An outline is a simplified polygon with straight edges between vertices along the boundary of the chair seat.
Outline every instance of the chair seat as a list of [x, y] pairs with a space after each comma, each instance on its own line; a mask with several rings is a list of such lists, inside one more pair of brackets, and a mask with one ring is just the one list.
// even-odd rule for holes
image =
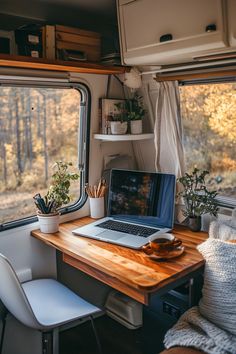
[[24, 283], [22, 286], [35, 316], [41, 327], [40, 329], [48, 329], [56, 327], [71, 321], [97, 313], [102, 311], [100, 309], [84, 300], [78, 296], [65, 286], [53, 279], [39, 279]]

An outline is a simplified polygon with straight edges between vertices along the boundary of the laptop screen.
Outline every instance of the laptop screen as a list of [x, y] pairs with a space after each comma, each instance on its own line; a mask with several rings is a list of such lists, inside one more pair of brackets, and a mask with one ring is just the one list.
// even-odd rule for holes
[[136, 171], [118, 170], [114, 169], [111, 172], [110, 186], [108, 200], [108, 216], [116, 217], [123, 220], [136, 222], [151, 226], [172, 228], [173, 224], [175, 190], [176, 179], [173, 174], [155, 173]]

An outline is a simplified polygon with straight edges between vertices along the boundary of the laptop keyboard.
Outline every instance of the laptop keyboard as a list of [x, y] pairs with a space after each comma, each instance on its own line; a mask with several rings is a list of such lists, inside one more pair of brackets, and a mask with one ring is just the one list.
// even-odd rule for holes
[[120, 222], [111, 220], [107, 220], [109, 221], [106, 221], [96, 225], [97, 226], [105, 229], [122, 232], [124, 233], [131, 234], [137, 236], [147, 237], [159, 231], [158, 229], [154, 229], [149, 227], [147, 227], [131, 224]]

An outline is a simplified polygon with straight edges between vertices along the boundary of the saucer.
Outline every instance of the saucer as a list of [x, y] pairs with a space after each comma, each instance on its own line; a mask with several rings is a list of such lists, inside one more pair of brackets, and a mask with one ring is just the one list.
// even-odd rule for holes
[[[155, 253], [155, 255], [153, 252], [148, 254], [146, 251], [147, 251], [147, 247], [145, 251], [143, 248], [143, 251], [150, 259], [155, 260], [171, 259], [179, 256], [182, 255], [185, 249], [184, 246], [180, 246], [172, 250], [165, 254], [159, 254]], [[148, 252], [150, 252], [149, 250]]]

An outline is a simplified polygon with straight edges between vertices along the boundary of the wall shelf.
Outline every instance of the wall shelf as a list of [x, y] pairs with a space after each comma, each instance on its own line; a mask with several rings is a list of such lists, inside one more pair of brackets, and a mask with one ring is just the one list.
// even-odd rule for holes
[[112, 142], [119, 141], [137, 141], [153, 139], [154, 138], [154, 134], [153, 133], [150, 133], [146, 134], [140, 134], [136, 135], [132, 134], [116, 135], [95, 134], [94, 135], [94, 139], [100, 140], [103, 141], [108, 141]]
[[31, 69], [46, 70], [68, 72], [80, 73], [101, 74], [121, 74], [125, 72], [128, 68], [121, 66], [109, 66], [103, 65], [99, 63], [77, 62], [57, 60], [49, 60], [41, 58], [34, 58], [22, 56], [15, 56], [4, 54], [0, 54], [0, 66], [4, 67], [17, 68]]

